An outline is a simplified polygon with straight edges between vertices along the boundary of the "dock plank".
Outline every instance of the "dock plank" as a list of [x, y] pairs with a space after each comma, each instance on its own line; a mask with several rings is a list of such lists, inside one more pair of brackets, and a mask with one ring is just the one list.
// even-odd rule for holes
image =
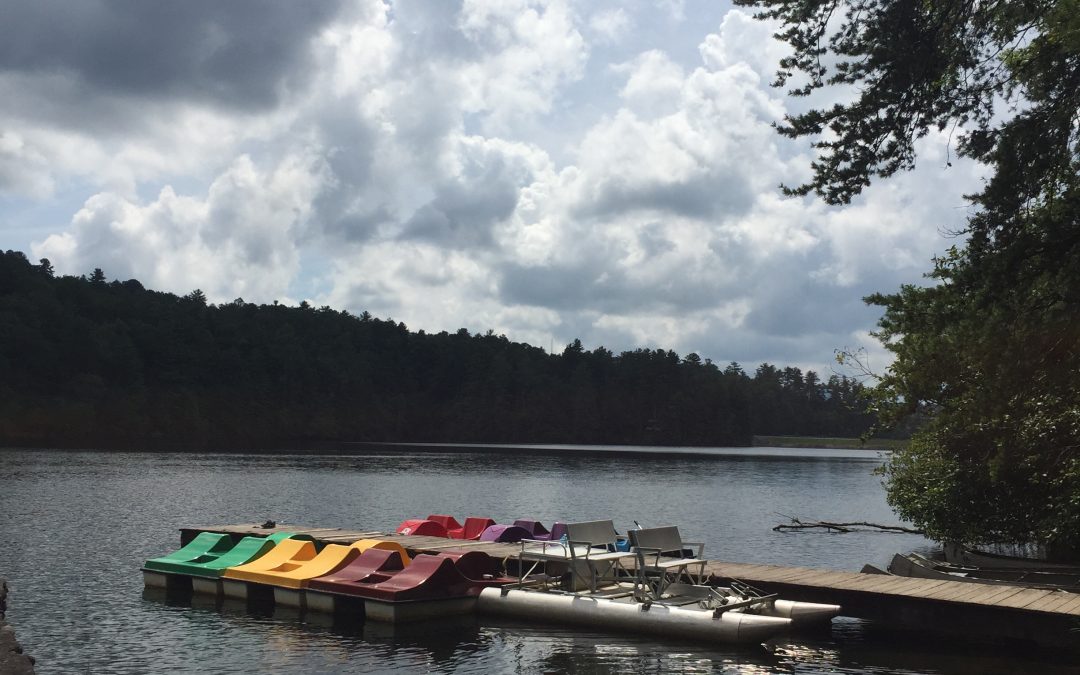
[[1016, 609], [1024, 609], [1029, 605], [1045, 597], [1046, 591], [1031, 589], [1022, 589], [1018, 592], [994, 603], [998, 606], [1015, 608]]
[[914, 579], [908, 578], [907, 583], [893, 591], [895, 594], [907, 597], [926, 597], [927, 594], [939, 588], [946, 586], [952, 582], [944, 580], [930, 580]]
[[[957, 581], [945, 581], [942, 585], [926, 593], [926, 597], [937, 600], [953, 601], [962, 596], [969, 594], [973, 591], [971, 584]], [[981, 593], [982, 589], [975, 588], [974, 590]]]
[[[854, 578], [838, 581], [838, 585], [846, 589], [858, 590], [862, 590], [879, 593], [887, 593], [902, 589], [907, 587], [906, 578], [881, 575], [859, 575], [866, 578]], [[882, 578], [872, 578], [880, 576]]]
[[1052, 591], [1050, 595], [1041, 603], [1036, 607], [1030, 607], [1036, 611], [1052, 612], [1056, 611], [1077, 599], [1077, 594], [1063, 591]]
[[818, 570], [806, 568], [792, 568], [786, 572], [782, 570], [763, 575], [756, 575], [764, 580], [768, 580], [786, 583], [795, 583], [801, 580], [813, 578], [821, 576], [822, 570]]
[[331, 536], [321, 536], [320, 539], [331, 543], [346, 543], [350, 544], [361, 539], [380, 539], [385, 537], [385, 533], [377, 531], [369, 532], [345, 532]]
[[1072, 593], [1074, 598], [1057, 609], [1056, 612], [1076, 615], [1080, 615], [1080, 594]]
[[979, 604], [996, 605], [998, 601], [1016, 593], [1020, 588], [1009, 586], [995, 586], [991, 586], [992, 590], [988, 591], [986, 595], [982, 596], [976, 600]]
[[917, 588], [921, 589], [924, 588], [921, 584], [913, 584], [910, 579], [902, 577], [895, 577], [889, 576], [883, 584], [875, 589], [879, 592], [888, 593], [900, 593], [911, 592], [911, 590]]
[[991, 595], [996, 585], [989, 584], [965, 583], [968, 588], [965, 592], [961, 592], [950, 600], [956, 602], [969, 602], [979, 604], [986, 604], [984, 599]]
[[1015, 588], [996, 585], [971, 583], [967, 585], [972, 587], [968, 592], [953, 599], [953, 601], [961, 601], [976, 604], [995, 604], [989, 599], [997, 597], [1004, 597], [1015, 592]]
[[[930, 592], [927, 596], [933, 599], [947, 601], [957, 601], [963, 597], [974, 593], [975, 597], [981, 597], [987, 592], [978, 585], [971, 582], [947, 581], [947, 585]], [[975, 604], [983, 604], [974, 600]]]

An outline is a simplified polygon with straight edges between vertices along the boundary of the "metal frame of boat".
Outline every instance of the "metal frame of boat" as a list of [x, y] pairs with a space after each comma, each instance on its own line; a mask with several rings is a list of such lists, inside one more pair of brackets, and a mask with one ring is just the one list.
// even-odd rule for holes
[[695, 601], [703, 608], [714, 608], [724, 607], [728, 609], [761, 616], [770, 616], [790, 619], [795, 626], [803, 626], [826, 623], [839, 614], [841, 607], [835, 604], [815, 603], [780, 599], [776, 594], [767, 594], [758, 589], [739, 581], [734, 581], [727, 587], [676, 583], [669, 585], [667, 598], [660, 603], [684, 606], [691, 604]]
[[[640, 589], [651, 597], [658, 598], [663, 596], [667, 587], [685, 577], [693, 584], [701, 585], [705, 575], [704, 542], [684, 542], [678, 529], [674, 526], [653, 528], [645, 528], [634, 531], [634, 545], [633, 550], [636, 554], [636, 568]], [[684, 555], [688, 549], [692, 555]], [[690, 570], [697, 568], [696, 574]]]
[[632, 576], [624, 565], [624, 561], [638, 556], [635, 552], [615, 550], [620, 539], [611, 520], [566, 523], [566, 541], [546, 539], [521, 539], [517, 557], [519, 586], [523, 585], [526, 578], [541, 579], [535, 572], [542, 566], [544, 570], [542, 580], [546, 583], [558, 579], [560, 583], [566, 577], [566, 587], [571, 590], [589, 590], [594, 592], [605, 583]]
[[[729, 588], [703, 585], [703, 544], [694, 544], [697, 549], [695, 556], [683, 557], [687, 546], [674, 526], [637, 531], [640, 547], [628, 552], [610, 553], [606, 547], [613, 542], [579, 541], [522, 541], [517, 558], [519, 578], [514, 588], [484, 589], [477, 603], [478, 611], [532, 620], [586, 625], [606, 629], [656, 633], [717, 642], [760, 642], [790, 628], [794, 624], [826, 623], [841, 612], [838, 605], [786, 601], [735, 581]], [[583, 524], [567, 523], [568, 530], [607, 540], [611, 521], [595, 521]], [[632, 575], [622, 565], [622, 559], [635, 557], [636, 566]], [[610, 566], [601, 577], [595, 570], [599, 559]], [[696, 576], [688, 569], [700, 565], [702, 569]], [[587, 563], [593, 552], [599, 550], [598, 559]], [[588, 574], [588, 584], [582, 583], [583, 574]]]

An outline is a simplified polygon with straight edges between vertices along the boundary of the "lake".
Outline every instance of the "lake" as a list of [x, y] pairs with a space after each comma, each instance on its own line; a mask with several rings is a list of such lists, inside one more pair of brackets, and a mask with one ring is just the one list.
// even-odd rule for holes
[[572, 521], [612, 518], [620, 532], [634, 526], [678, 525], [685, 539], [705, 542], [707, 558], [856, 570], [866, 562], [884, 567], [894, 552], [932, 548], [921, 536], [875, 533], [773, 532], [789, 518], [896, 523], [874, 470], [883, 460], [872, 451], [751, 448], [694, 450], [519, 446], [512, 449], [354, 446], [355, 454], [188, 454], [0, 450], [0, 573], [11, 585], [8, 617], [27, 653], [38, 659], [38, 673], [274, 672], [357, 673], [394, 671], [464, 673], [513, 672], [951, 673], [1080, 672], [1080, 668], [1052, 657], [980, 644], [894, 632], [858, 620], [836, 619], [831, 633], [787, 637], [761, 648], [727, 648], [471, 617], [398, 628], [375, 625], [331, 626], [316, 617], [168, 603], [143, 595], [141, 563], [177, 549], [181, 525], [274, 521], [315, 526], [392, 531], [401, 520], [436, 513], [488, 516], [505, 523], [517, 518]]

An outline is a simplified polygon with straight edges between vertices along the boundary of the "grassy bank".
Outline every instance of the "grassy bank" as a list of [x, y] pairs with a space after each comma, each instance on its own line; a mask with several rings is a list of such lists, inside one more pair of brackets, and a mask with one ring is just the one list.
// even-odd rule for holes
[[755, 435], [752, 440], [755, 447], [825, 448], [840, 449], [893, 450], [903, 446], [907, 441], [891, 439], [869, 439], [865, 443], [859, 438], [823, 437], [789, 436], [764, 436]]

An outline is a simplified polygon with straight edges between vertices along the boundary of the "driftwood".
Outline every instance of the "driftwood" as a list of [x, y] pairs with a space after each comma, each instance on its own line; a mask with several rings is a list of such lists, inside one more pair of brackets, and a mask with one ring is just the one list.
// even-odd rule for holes
[[873, 531], [893, 533], [924, 534], [922, 530], [915, 529], [897, 525], [883, 525], [863, 521], [855, 522], [838, 522], [820, 521], [804, 522], [793, 516], [783, 516], [790, 519], [790, 523], [777, 525], [771, 529], [780, 532], [814, 529], [820, 529], [836, 533], [846, 533], [856, 531]]

